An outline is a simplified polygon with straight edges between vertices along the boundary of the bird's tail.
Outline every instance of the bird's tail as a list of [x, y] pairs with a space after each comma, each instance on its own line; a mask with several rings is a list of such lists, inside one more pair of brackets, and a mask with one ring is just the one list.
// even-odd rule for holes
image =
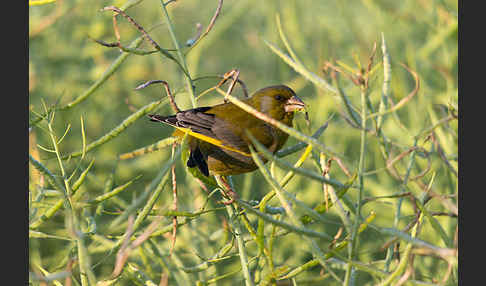
[[[190, 155], [187, 162], [187, 167], [191, 168], [196, 167], [200, 170], [203, 175], [209, 176], [208, 165], [206, 161], [207, 160], [201, 151], [198, 146], [193, 150], [191, 150]], [[176, 126], [177, 120], [176, 115], [167, 116], [163, 116], [154, 114], [149, 114], [148, 116], [150, 120], [156, 122], [160, 122], [174, 126]], [[180, 132], [178, 129], [176, 132]]]
[[159, 122], [165, 123], [170, 125], [175, 126], [177, 121], [176, 116], [176, 115], [167, 116], [163, 116], [155, 114], [149, 114], [148, 116], [150, 119], [150, 121]]

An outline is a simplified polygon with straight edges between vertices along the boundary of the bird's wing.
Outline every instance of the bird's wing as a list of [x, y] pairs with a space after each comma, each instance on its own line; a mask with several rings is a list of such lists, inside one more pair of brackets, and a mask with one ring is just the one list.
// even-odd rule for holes
[[[222, 148], [250, 157], [252, 157], [248, 150], [248, 142], [242, 139], [243, 128], [239, 124], [247, 125], [247, 122], [229, 122], [222, 118], [211, 112], [214, 107], [202, 107], [179, 112], [175, 115], [170, 116], [148, 115], [151, 120], [168, 124], [192, 136]], [[232, 113], [233, 115], [237, 115], [241, 112], [235, 108], [236, 114]]]
[[238, 149], [250, 155], [250, 151], [248, 145], [252, 144], [247, 134], [247, 132], [251, 133], [259, 142], [268, 147], [272, 144], [275, 138], [271, 126], [236, 106], [232, 104], [223, 111], [225, 112], [220, 111], [224, 106], [215, 106], [215, 108], [206, 112], [209, 113], [216, 113], [215, 121], [211, 129], [214, 135], [227, 145]]

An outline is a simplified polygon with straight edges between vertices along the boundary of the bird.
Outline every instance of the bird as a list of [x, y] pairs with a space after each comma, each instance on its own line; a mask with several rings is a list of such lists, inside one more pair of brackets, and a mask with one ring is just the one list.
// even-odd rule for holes
[[[188, 132], [188, 147], [190, 152], [186, 164], [190, 168], [197, 168], [204, 176], [217, 175], [221, 176], [236, 175], [254, 171], [258, 168], [252, 158], [250, 148], [253, 144], [247, 132], [251, 133], [254, 138], [261, 143], [270, 151], [274, 153], [281, 149], [288, 139], [288, 134], [274, 126], [252, 115], [230, 102], [226, 102], [217, 105], [201, 107], [180, 111], [173, 115], [165, 116], [154, 114], [147, 115], [151, 121], [163, 123], [176, 128], [172, 136], [181, 138]], [[262, 113], [291, 127], [295, 111], [305, 110], [306, 105], [295, 93], [292, 89], [284, 85], [273, 85], [258, 90], [249, 97], [241, 100]]]

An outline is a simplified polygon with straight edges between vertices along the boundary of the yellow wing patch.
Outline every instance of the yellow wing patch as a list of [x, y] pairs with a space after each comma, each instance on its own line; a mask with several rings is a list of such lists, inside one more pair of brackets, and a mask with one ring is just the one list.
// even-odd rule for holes
[[191, 136], [199, 139], [219, 147], [222, 148], [235, 152], [248, 157], [251, 157], [251, 154], [242, 151], [231, 147], [229, 146], [224, 145], [222, 141], [202, 134], [201, 133], [193, 132], [191, 129], [172, 125], [172, 126], [185, 133]]

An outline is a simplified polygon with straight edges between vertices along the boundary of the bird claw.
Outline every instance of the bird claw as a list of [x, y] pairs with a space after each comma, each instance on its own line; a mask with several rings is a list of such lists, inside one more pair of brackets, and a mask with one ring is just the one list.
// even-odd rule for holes
[[226, 205], [230, 205], [231, 204], [235, 201], [234, 198], [232, 198], [228, 201], [222, 201], [224, 200], [218, 202], [220, 203], [226, 206]]
[[224, 200], [220, 201], [219, 202], [225, 205], [229, 205], [233, 203], [237, 199], [239, 198], [239, 195], [230, 188], [228, 184], [227, 187], [226, 185], [227, 189], [225, 192], [223, 189], [222, 193], [224, 197], [229, 198], [229, 200], [223, 201]]

